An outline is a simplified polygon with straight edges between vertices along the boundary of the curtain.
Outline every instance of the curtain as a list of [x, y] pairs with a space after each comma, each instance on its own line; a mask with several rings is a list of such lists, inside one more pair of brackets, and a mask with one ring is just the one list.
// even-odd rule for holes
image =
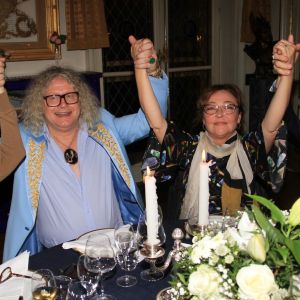
[[240, 41], [243, 42], [251, 43], [255, 41], [255, 37], [253, 33], [252, 32], [250, 22], [250, 17], [251, 13], [255, 16], [260, 16], [264, 17], [267, 21], [271, 22], [271, 7], [270, 0], [244, 0], [243, 3], [242, 19], [241, 32], [241, 36]]
[[66, 25], [67, 31], [67, 50], [94, 49], [106, 47], [109, 47], [109, 41], [105, 17], [104, 5], [103, 0], [66, 0], [65, 3]]

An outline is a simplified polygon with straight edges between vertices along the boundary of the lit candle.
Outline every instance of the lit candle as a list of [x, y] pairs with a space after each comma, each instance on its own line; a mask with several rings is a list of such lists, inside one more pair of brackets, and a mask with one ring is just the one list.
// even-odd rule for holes
[[147, 243], [150, 245], [154, 245], [159, 243], [159, 241], [157, 237], [158, 233], [158, 217], [159, 219], [158, 212], [158, 205], [157, 200], [156, 185], [156, 181], [155, 177], [151, 175], [149, 167], [147, 165], [147, 172], [145, 178], [145, 189], [146, 207], [146, 211], [147, 233]]
[[206, 155], [204, 149], [202, 152], [202, 161], [200, 162], [200, 166], [199, 187], [199, 193], [198, 214], [198, 225], [203, 226], [208, 225], [209, 213], [209, 181], [210, 167], [211, 163], [210, 162], [206, 162]]

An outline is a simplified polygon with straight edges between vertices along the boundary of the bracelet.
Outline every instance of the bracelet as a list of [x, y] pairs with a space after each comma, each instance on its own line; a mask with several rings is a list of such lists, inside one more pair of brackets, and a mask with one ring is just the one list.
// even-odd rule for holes
[[155, 70], [150, 73], [148, 73], [148, 76], [154, 77], [158, 79], [162, 79], [163, 77], [163, 72], [160, 66], [160, 64], [158, 64], [158, 66]]

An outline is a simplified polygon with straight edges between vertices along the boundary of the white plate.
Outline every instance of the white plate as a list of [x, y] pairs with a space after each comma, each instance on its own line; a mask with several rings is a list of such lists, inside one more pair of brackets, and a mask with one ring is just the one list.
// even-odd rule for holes
[[104, 229], [98, 229], [90, 231], [79, 236], [76, 240], [78, 240], [87, 239], [88, 237], [88, 236], [92, 235], [96, 235], [100, 233], [103, 234], [107, 234], [109, 238], [112, 232], [112, 235], [114, 230], [113, 228], [106, 228]]

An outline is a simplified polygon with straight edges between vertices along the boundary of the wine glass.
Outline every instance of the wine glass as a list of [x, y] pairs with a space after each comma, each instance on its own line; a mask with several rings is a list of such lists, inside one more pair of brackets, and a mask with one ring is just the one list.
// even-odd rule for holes
[[[126, 271], [132, 271], [136, 266], [136, 261], [134, 255], [134, 250], [133, 246], [135, 242], [135, 235], [134, 230], [131, 224], [123, 224], [123, 222], [116, 223], [114, 234], [115, 243], [119, 251], [118, 251], [116, 256], [119, 264], [122, 269]], [[131, 275], [127, 274], [117, 278], [116, 282], [118, 286], [125, 287], [129, 287], [135, 285], [137, 281], [136, 277]], [[130, 251], [131, 248], [131, 253]]]
[[87, 282], [91, 284], [94, 291], [96, 291], [97, 286], [99, 281], [99, 273], [94, 273], [88, 270], [87, 269], [85, 265], [85, 255], [80, 255], [77, 262], [77, 275], [79, 280], [84, 284]]
[[54, 275], [53, 274], [50, 269], [41, 269], [37, 270], [32, 274], [31, 285], [32, 296], [34, 300], [54, 300], [57, 294], [57, 287]]
[[103, 280], [103, 275], [108, 272], [114, 269], [116, 265], [116, 260], [114, 251], [112, 247], [108, 236], [104, 234], [99, 234], [95, 235], [90, 235], [87, 240], [85, 252], [85, 258], [84, 263], [87, 270], [93, 273], [99, 274], [99, 279], [101, 287], [101, 293], [98, 298], [103, 300], [116, 299], [111, 295], [104, 293]]
[[65, 300], [66, 298], [67, 293], [69, 284], [72, 280], [72, 278], [64, 275], [57, 275], [59, 276], [55, 276], [55, 279], [57, 287], [57, 294], [55, 300]]
[[91, 299], [94, 294], [95, 290], [92, 285], [91, 283], [83, 281], [78, 281], [74, 280], [69, 284], [68, 289], [66, 300], [84, 300]]

